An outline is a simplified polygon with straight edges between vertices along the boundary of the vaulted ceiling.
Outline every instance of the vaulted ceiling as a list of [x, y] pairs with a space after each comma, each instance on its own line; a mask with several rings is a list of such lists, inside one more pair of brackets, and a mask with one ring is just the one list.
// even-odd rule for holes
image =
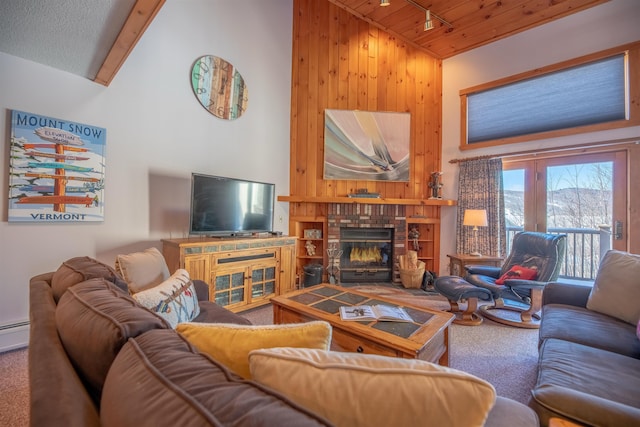
[[57, 0], [53, 1], [31, 0], [1, 0], [0, 5], [0, 51], [12, 55], [75, 74], [104, 85], [107, 87], [166, 0]]
[[[104, 85], [109, 84], [166, 0], [57, 0], [53, 3], [36, 0], [3, 0], [0, 4], [0, 51], [79, 75]], [[435, 57], [443, 59], [603, 3], [607, 0], [389, 0], [390, 6], [381, 7], [380, 0], [326, 0], [411, 45], [424, 50]], [[424, 32], [426, 9], [432, 13], [434, 28]]]

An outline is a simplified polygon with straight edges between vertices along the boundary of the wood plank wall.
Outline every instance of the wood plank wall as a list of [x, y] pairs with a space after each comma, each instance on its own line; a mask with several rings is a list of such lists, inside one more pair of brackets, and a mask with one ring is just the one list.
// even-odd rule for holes
[[[441, 99], [442, 85], [441, 62], [422, 51], [406, 44], [392, 36], [326, 1], [310, 0], [294, 0], [293, 27], [290, 194], [296, 196], [344, 196], [360, 188], [379, 193], [385, 198], [427, 198], [429, 194], [428, 182], [431, 172], [441, 169]], [[406, 112], [411, 113], [411, 139], [410, 182], [391, 182], [323, 180], [324, 132], [324, 109]], [[313, 203], [291, 203], [290, 216], [324, 216], [326, 205]], [[407, 215], [414, 214], [439, 217], [439, 207], [408, 207]]]

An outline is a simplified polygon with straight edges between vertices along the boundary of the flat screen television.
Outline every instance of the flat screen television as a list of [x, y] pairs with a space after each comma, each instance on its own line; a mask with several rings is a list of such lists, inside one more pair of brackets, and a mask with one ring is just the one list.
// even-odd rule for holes
[[199, 235], [226, 236], [239, 235], [272, 231], [274, 213], [275, 191], [275, 184], [265, 183], [232, 178], [192, 173], [191, 188], [190, 227], [190, 234]]

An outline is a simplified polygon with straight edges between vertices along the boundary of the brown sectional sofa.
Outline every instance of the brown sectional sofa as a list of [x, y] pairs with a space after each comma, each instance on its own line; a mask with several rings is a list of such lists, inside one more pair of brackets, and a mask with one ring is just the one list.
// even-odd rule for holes
[[[212, 358], [200, 352], [169, 326], [165, 320], [138, 304], [126, 291], [126, 285], [112, 268], [88, 257], [80, 257], [67, 261], [56, 271], [33, 277], [30, 282], [30, 308], [31, 330], [29, 348], [29, 377], [31, 392], [31, 426], [137, 426], [145, 425], [214, 426], [312, 426], [331, 425], [329, 421], [298, 405], [283, 395], [253, 381], [243, 379]], [[526, 406], [508, 399], [498, 397], [485, 426], [537, 426], [538, 422], [534, 412]], [[203, 282], [196, 285], [201, 313], [197, 321], [248, 324], [246, 319], [208, 301], [208, 288]], [[415, 420], [417, 425], [429, 425], [428, 421]]]
[[532, 406], [538, 414], [543, 426], [547, 425], [551, 417], [564, 418], [579, 425], [598, 426], [640, 426], [640, 343], [634, 325], [587, 308], [591, 287], [577, 284], [551, 283], [544, 288], [542, 320], [539, 332], [539, 366], [537, 383], [532, 393]]
[[[110, 268], [87, 257], [70, 260], [57, 271], [33, 277], [30, 282], [30, 315], [29, 372], [31, 395], [30, 421], [32, 426], [118, 426], [167, 425], [190, 426], [217, 425], [244, 426], [322, 426], [331, 424], [284, 397], [253, 382], [244, 380], [211, 358], [201, 353], [168, 326], [164, 319], [137, 304], [122, 287], [123, 283]], [[197, 287], [201, 300], [199, 321], [248, 324], [246, 319], [208, 301], [205, 286]]]

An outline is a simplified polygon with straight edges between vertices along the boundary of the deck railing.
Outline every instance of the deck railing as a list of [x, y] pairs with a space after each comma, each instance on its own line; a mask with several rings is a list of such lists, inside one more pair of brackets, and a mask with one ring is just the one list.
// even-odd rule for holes
[[[594, 280], [602, 257], [611, 247], [611, 231], [609, 226], [602, 226], [598, 229], [572, 228], [550, 228], [547, 232], [551, 234], [567, 234], [567, 246], [564, 261], [560, 273], [560, 277], [578, 280]], [[524, 229], [521, 227], [507, 227], [507, 250], [510, 251], [513, 236], [518, 232]]]

